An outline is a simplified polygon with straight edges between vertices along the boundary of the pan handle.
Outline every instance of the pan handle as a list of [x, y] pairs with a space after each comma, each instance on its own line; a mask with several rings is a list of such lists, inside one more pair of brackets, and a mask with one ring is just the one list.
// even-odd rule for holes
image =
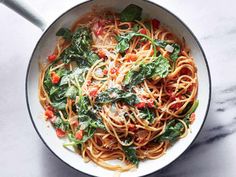
[[37, 11], [33, 8], [24, 0], [0, 0], [0, 2], [1, 2], [5, 5], [19, 14], [41, 29], [43, 32], [46, 29], [47, 25], [46, 21], [41, 17]]

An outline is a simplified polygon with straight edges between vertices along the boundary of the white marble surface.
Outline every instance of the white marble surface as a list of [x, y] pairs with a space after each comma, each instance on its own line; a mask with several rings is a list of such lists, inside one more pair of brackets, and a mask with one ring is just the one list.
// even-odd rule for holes
[[[232, 177], [236, 175], [236, 171], [235, 167], [236, 161], [236, 133], [236, 38], [236, 0], [200, 0], [196, 1], [182, 0], [156, 0], [156, 2], [170, 10], [182, 19], [192, 30], [198, 38], [204, 49], [210, 66], [213, 90], [211, 106], [205, 125], [200, 135], [190, 149], [176, 161], [166, 168], [150, 176], [169, 177], [181, 176], [182, 177]], [[26, 108], [24, 84], [27, 64], [33, 49], [42, 32], [37, 28], [7, 8], [0, 4], [0, 84], [0, 137], [1, 141], [0, 150], [0, 176], [5, 177], [66, 177], [85, 176], [68, 166], [55, 157], [46, 147], [41, 141], [33, 127]], [[64, 0], [40, 0], [29, 2], [35, 7], [50, 21], [54, 19], [64, 11], [79, 2], [78, 0], [72, 0], [68, 1]]]

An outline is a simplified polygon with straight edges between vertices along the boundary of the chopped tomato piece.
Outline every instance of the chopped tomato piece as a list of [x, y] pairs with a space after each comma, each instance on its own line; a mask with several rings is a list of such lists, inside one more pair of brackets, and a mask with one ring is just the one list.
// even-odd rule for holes
[[134, 124], [130, 123], [129, 125], [128, 123], [128, 129], [132, 131], [136, 130], [136, 126]]
[[54, 112], [51, 110], [47, 109], [45, 112], [45, 115], [46, 119], [50, 119], [54, 117]]
[[149, 108], [154, 108], [154, 101], [152, 100], [148, 102], [147, 105]]
[[53, 84], [55, 84], [59, 83], [60, 79], [60, 77], [57, 73], [53, 71], [52, 73], [51, 71], [51, 80]]
[[106, 57], [106, 53], [102, 50], [98, 50], [98, 56], [101, 58], [105, 58]]
[[54, 60], [58, 57], [54, 54], [48, 56], [48, 60], [51, 62], [56, 61]]
[[145, 102], [141, 102], [137, 104], [135, 104], [135, 108], [136, 107], [139, 109], [145, 108], [146, 105]]
[[72, 125], [73, 128], [77, 128], [79, 125], [79, 123], [76, 119], [72, 124]]
[[103, 72], [104, 75], [107, 75], [108, 74], [108, 70], [106, 69], [104, 69]]
[[151, 56], [154, 55], [154, 50], [152, 49], [150, 54]]
[[77, 140], [82, 140], [83, 136], [83, 130], [80, 130], [76, 132], [75, 137]]
[[101, 23], [102, 22], [98, 22], [94, 24], [92, 28], [92, 29], [96, 36], [98, 36], [102, 34], [103, 34], [103, 27]]
[[117, 73], [117, 69], [115, 68], [111, 68], [110, 73], [112, 74], [116, 74]]
[[129, 53], [125, 55], [125, 60], [129, 62], [132, 61], [136, 61], [138, 57], [137, 55], [132, 53]]
[[152, 19], [152, 23], [153, 29], [157, 29], [159, 27], [160, 23], [160, 21], [156, 19]]
[[146, 35], [147, 33], [146, 29], [142, 28], [142, 30], [141, 28], [139, 32], [142, 34]]
[[101, 27], [99, 27], [95, 32], [96, 35], [98, 36], [103, 34], [103, 28]]
[[95, 97], [97, 95], [98, 89], [96, 88], [94, 88], [90, 91], [89, 95], [93, 97]]
[[53, 111], [55, 109], [51, 106], [49, 105], [48, 104], [47, 109]]
[[87, 83], [87, 85], [91, 85], [91, 80], [88, 80]]
[[56, 131], [56, 135], [60, 138], [64, 137], [66, 135], [65, 131], [61, 130], [63, 129], [57, 128]]

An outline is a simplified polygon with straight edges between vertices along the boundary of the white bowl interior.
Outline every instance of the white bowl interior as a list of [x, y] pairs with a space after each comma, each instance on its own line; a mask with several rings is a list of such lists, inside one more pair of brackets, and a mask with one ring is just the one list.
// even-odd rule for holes
[[173, 161], [187, 149], [198, 133], [204, 121], [208, 107], [210, 95], [210, 80], [207, 65], [200, 47], [195, 38], [182, 22], [181, 22], [174, 16], [162, 8], [146, 1], [132, 0], [124, 0], [120, 1], [114, 0], [95, 0], [83, 4], [72, 9], [55, 21], [44, 34], [37, 45], [30, 61], [27, 79], [27, 89], [28, 103], [32, 119], [40, 135], [51, 150], [61, 159], [72, 167], [88, 174], [105, 177], [114, 175], [113, 171], [106, 170], [98, 166], [91, 162], [89, 163], [85, 163], [80, 156], [62, 147], [63, 141], [57, 138], [55, 132], [43, 118], [43, 110], [38, 99], [38, 88], [39, 66], [38, 68], [39, 59], [46, 59], [49, 54], [53, 51], [56, 42], [56, 38], [55, 34], [60, 27], [70, 27], [79, 17], [88, 12], [89, 12], [94, 5], [98, 5], [104, 7], [112, 7], [120, 11], [122, 9], [131, 3], [138, 5], [143, 8], [143, 15], [159, 19], [161, 23], [166, 25], [172, 31], [180, 36], [185, 38], [187, 45], [191, 48], [191, 53], [195, 60], [198, 70], [199, 86], [198, 99], [200, 103], [196, 113], [196, 120], [192, 126], [192, 132], [185, 138], [175, 143], [173, 147], [169, 148], [166, 154], [160, 158], [155, 160], [148, 160], [141, 162], [137, 170], [123, 173], [120, 175], [133, 177], [145, 175], [151, 173], [164, 167]]

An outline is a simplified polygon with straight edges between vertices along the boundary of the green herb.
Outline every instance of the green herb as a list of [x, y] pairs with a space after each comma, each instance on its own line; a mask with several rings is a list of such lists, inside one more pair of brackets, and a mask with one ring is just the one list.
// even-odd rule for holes
[[[117, 52], [123, 53], [128, 49], [130, 45], [129, 43], [131, 39], [135, 36], [143, 37], [142, 40], [148, 40], [152, 43], [153, 47], [155, 45], [154, 42], [154, 40], [148, 36], [144, 34], [138, 33], [134, 31], [127, 33], [123, 35], [117, 36], [116, 37], [116, 38], [118, 42], [118, 43], [115, 49], [116, 49]], [[156, 57], [157, 54], [156, 47], [154, 47], [154, 51], [153, 57]]]
[[76, 69], [66, 75], [62, 77], [59, 85], [62, 86], [70, 83], [74, 84], [72, 83], [79, 83], [77, 84], [82, 85], [84, 81], [85, 77], [85, 75], [88, 69], [86, 68], [76, 68]]
[[120, 101], [132, 106], [133, 105], [137, 104], [139, 101], [138, 97], [133, 93], [124, 91], [125, 90], [120, 90], [117, 88], [111, 88], [107, 90], [98, 94], [96, 100], [95, 100], [97, 104], [101, 104], [110, 103], [118, 101]]
[[123, 146], [123, 148], [122, 146], [123, 150], [125, 153], [127, 160], [131, 162], [133, 164], [137, 166], [138, 166], [139, 162], [139, 160], [136, 153], [136, 149], [133, 148], [135, 147], [129, 146]]
[[101, 120], [95, 113], [96, 112], [91, 105], [88, 97], [82, 95], [82, 91], [80, 87], [78, 89], [78, 100], [76, 104], [76, 108], [78, 113], [78, 119], [80, 123], [79, 129], [83, 130], [83, 136], [82, 140], [77, 140], [74, 136], [73, 134], [69, 134], [68, 136], [71, 143], [67, 143], [63, 145], [66, 147], [67, 146], [81, 145], [93, 136], [97, 128], [104, 129], [105, 131], [105, 127]]
[[70, 126], [68, 121], [65, 121], [59, 116], [58, 115], [54, 123], [53, 122], [53, 126], [56, 128], [59, 128], [64, 131], [66, 131], [70, 129]]
[[94, 53], [91, 49], [92, 38], [91, 33], [89, 29], [85, 27], [81, 27], [77, 29], [77, 30], [73, 35], [71, 39], [71, 45], [63, 51], [61, 55], [59, 57], [64, 63], [68, 63], [72, 60], [76, 61], [80, 61], [83, 60], [87, 62], [84, 62], [90, 66], [94, 64], [99, 58], [96, 53]]
[[166, 126], [165, 128], [165, 132], [154, 140], [154, 142], [169, 141], [171, 143], [173, 143], [178, 140], [181, 135], [182, 135], [184, 130], [184, 126], [181, 122], [174, 119], [174, 120], [169, 121]]
[[[165, 132], [154, 140], [154, 142], [169, 141], [171, 143], [173, 143], [178, 140], [181, 135], [182, 135], [184, 130], [184, 126], [182, 122], [179, 121], [174, 119], [174, 120], [169, 121], [166, 126], [165, 131]], [[198, 101], [199, 100], [195, 101], [191, 108], [189, 110], [184, 117], [183, 120], [186, 124], [188, 128], [190, 124], [190, 118], [191, 114], [195, 111], [198, 105]]]
[[135, 24], [132, 29], [133, 32], [138, 32], [139, 28], [140, 30], [140, 25], [139, 24]]
[[137, 34], [135, 32], [131, 32], [124, 35], [118, 36], [117, 35], [117, 39], [118, 43], [115, 49], [117, 50], [115, 51], [122, 53], [126, 51], [129, 47], [130, 45], [129, 46], [129, 42], [133, 37], [134, 36]]
[[75, 99], [78, 92], [78, 91], [76, 87], [72, 85], [72, 86], [69, 87], [65, 94], [65, 96], [71, 98], [71, 99]]
[[73, 35], [71, 31], [69, 30], [71, 29], [65, 28], [61, 28], [57, 31], [56, 36], [62, 36], [65, 40], [70, 41], [71, 41]]
[[176, 61], [178, 58], [178, 56], [180, 52], [180, 46], [177, 44], [172, 44], [172, 47], [174, 47], [174, 50], [170, 56], [170, 58], [174, 61]]
[[65, 110], [66, 106], [66, 100], [62, 100], [61, 102], [52, 102], [52, 105], [55, 109], [60, 110]]
[[136, 5], [132, 4], [129, 5], [121, 12], [120, 17], [120, 21], [123, 22], [129, 22], [137, 20], [141, 20], [142, 10], [142, 8]]
[[154, 119], [156, 115], [155, 116], [155, 111], [153, 109], [147, 108], [143, 108], [145, 109], [141, 109], [140, 112], [139, 116], [143, 119], [147, 120], [149, 123], [153, 123]]
[[179, 45], [174, 43], [174, 44], [169, 43], [164, 40], [155, 39], [154, 42], [155, 45], [160, 47], [164, 49], [167, 45], [171, 45], [174, 49], [170, 56], [170, 58], [174, 61], [176, 61], [180, 52], [180, 47]]
[[154, 59], [155, 60], [150, 63], [146, 64], [141, 64], [139, 68], [140, 68], [139, 71], [129, 71], [124, 80], [124, 85], [126, 89], [131, 89], [132, 87], [141, 83], [146, 79], [149, 79], [154, 78], [158, 76], [162, 78], [166, 77], [168, 75], [170, 66], [168, 60], [161, 55], [158, 56], [158, 57]]

